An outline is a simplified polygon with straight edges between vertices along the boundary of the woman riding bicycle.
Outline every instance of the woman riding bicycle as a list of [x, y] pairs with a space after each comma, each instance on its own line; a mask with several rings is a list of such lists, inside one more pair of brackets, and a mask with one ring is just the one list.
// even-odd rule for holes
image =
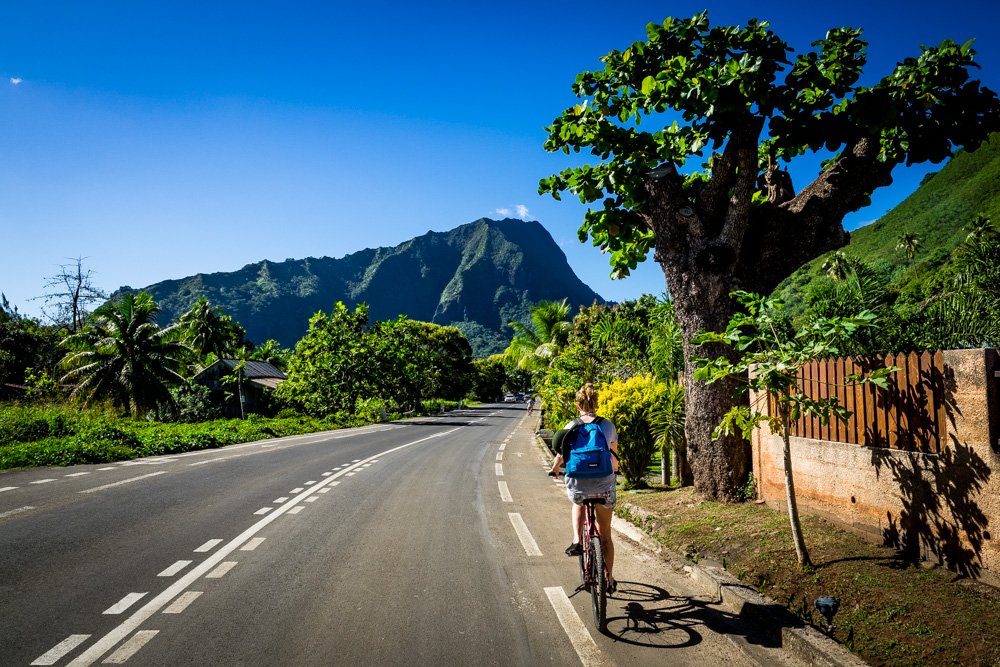
[[[583, 501], [588, 498], [602, 498], [604, 502], [594, 505], [604, 559], [608, 574], [608, 593], [615, 593], [616, 583], [612, 575], [614, 559], [614, 548], [611, 525], [616, 496], [617, 453], [618, 439], [615, 427], [611, 421], [596, 415], [598, 396], [596, 388], [590, 383], [586, 383], [576, 394], [576, 406], [580, 415], [579, 420], [570, 421], [559, 435], [581, 422], [585, 424], [598, 423], [612, 455], [613, 472], [609, 475], [595, 478], [566, 477], [565, 486], [568, 496], [572, 503], [572, 544], [565, 550], [566, 556], [577, 556], [582, 552], [581, 539], [584, 517]], [[549, 474], [555, 476], [570, 456], [566, 439], [557, 437], [562, 446], [556, 455]]]

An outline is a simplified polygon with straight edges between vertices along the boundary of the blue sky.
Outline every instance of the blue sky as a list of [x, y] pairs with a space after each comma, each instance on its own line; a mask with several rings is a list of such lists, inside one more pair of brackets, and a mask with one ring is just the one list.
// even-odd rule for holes
[[[736, 2], [695, 2], [451, 3], [368, 2], [345, 8], [324, 2], [38, 2], [6, 3], [0, 30], [0, 236], [0, 290], [24, 312], [37, 315], [45, 280], [72, 257], [85, 257], [99, 287], [139, 286], [201, 272], [230, 271], [263, 259], [339, 256], [367, 247], [394, 245], [429, 230], [442, 231], [482, 217], [522, 216], [540, 220], [563, 248], [579, 276], [606, 298], [620, 300], [664, 291], [663, 274], [651, 259], [627, 280], [611, 281], [605, 256], [575, 239], [584, 207], [537, 196], [537, 180], [566, 166], [565, 157], [543, 151], [544, 127], [574, 100], [569, 87], [579, 71], [598, 68], [600, 55], [645, 37], [645, 23], [708, 9], [713, 23], [742, 23], [752, 16], [765, 20], [799, 52], [834, 26], [862, 26], [870, 43], [866, 82], [875, 82], [899, 60], [949, 36], [960, 42], [975, 38], [983, 83], [1000, 91], [1000, 13], [995, 2]], [[845, 223], [849, 229], [873, 220], [907, 196], [930, 166], [897, 172], [895, 185], [877, 192], [872, 206], [852, 215]], [[804, 187], [813, 167], [793, 172], [796, 188]]]

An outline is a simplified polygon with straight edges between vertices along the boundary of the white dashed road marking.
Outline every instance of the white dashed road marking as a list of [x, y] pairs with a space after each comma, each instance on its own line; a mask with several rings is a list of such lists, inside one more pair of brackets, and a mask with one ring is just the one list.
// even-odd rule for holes
[[603, 664], [601, 653], [595, 642], [577, 613], [562, 587], [545, 587], [545, 592], [556, 614], [559, 621], [571, 642], [584, 667], [598, 666]]
[[220, 564], [211, 572], [205, 575], [205, 578], [221, 578], [238, 564], [234, 561], [228, 561]]
[[504, 474], [503, 469], [503, 465], [500, 463], [496, 463], [495, 466], [495, 474], [498, 476], [503, 476]]
[[190, 560], [180, 560], [158, 574], [159, 577], [171, 577], [175, 575], [193, 562]]
[[203, 594], [199, 591], [188, 591], [179, 596], [172, 604], [165, 609], [162, 613], [167, 614], [180, 614], [196, 599]]
[[131, 478], [81, 491], [79, 493], [85, 494], [90, 493], [135, 482], [141, 480], [156, 476], [166, 474], [166, 471], [160, 471], [152, 473], [132, 478]]
[[91, 474], [88, 472], [76, 472], [78, 473], [74, 473], [65, 475], [65, 477], [69, 478], [82, 476]]
[[521, 515], [518, 513], [508, 513], [509, 518], [520, 541], [525, 551], [528, 556], [541, 556], [542, 553]]
[[25, 506], [20, 508], [0, 513], [0, 519], [15, 515], [35, 509], [35, 506]]
[[280, 504], [288, 501], [289, 497], [285, 496], [284, 497], [280, 497], [274, 500], [273, 503], [278, 504]]
[[73, 634], [61, 642], [30, 664], [33, 665], [53, 665], [64, 656], [88, 639], [92, 635], [86, 634]]
[[506, 481], [499, 481], [498, 483], [500, 495], [503, 502], [513, 502], [513, 500]]
[[503, 459], [503, 452], [501, 451], [496, 454], [496, 461], [502, 461]]
[[130, 593], [117, 603], [103, 612], [104, 615], [115, 615], [123, 613], [125, 611], [138, 601], [148, 594], [146, 591], [141, 593]]
[[259, 545], [265, 541], [265, 538], [259, 537], [258, 538], [254, 538], [247, 543], [247, 544], [240, 548], [241, 551], [252, 551], [256, 549]]
[[20, 487], [13, 486], [9, 486], [7, 487], [0, 488], [0, 492], [15, 490], [16, 489]]
[[193, 551], [196, 553], [203, 553], [208, 552], [224, 541], [221, 539], [211, 539]]
[[297, 514], [304, 510], [304, 506], [303, 505], [299, 505], [290, 509], [287, 513], [290, 514]]
[[125, 662], [137, 652], [151, 639], [159, 632], [156, 630], [144, 630], [138, 632], [127, 641], [116, 651], [104, 661], [104, 664], [121, 664]]
[[46, 478], [48, 479], [44, 479], [31, 482], [31, 484], [43, 484], [52, 482], [57, 481], [56, 479], [52, 478]]
[[272, 510], [274, 508], [268, 507], [263, 507], [253, 513], [256, 515], [262, 515], [266, 514]]

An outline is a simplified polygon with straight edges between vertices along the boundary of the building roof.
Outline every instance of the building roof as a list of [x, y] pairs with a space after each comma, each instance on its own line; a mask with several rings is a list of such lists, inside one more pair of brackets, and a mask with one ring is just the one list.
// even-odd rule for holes
[[[243, 367], [243, 377], [251, 380], [270, 379], [275, 379], [282, 380], [287, 379], [287, 375], [270, 363], [265, 362], [248, 360]], [[240, 362], [240, 360], [232, 359], [220, 359], [196, 374], [195, 379], [207, 374], [209, 370], [221, 364], [225, 367], [227, 373], [233, 371]]]

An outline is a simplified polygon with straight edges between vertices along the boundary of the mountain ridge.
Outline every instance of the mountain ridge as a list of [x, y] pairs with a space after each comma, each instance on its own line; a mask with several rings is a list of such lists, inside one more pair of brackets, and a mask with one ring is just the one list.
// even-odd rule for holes
[[249, 338], [259, 343], [270, 338], [290, 347], [306, 333], [309, 318], [318, 310], [328, 311], [338, 299], [351, 307], [367, 302], [371, 320], [392, 319], [402, 314], [414, 319], [459, 327], [469, 338], [478, 357], [504, 349], [512, 334], [507, 322], [527, 320], [530, 306], [541, 300], [568, 299], [573, 306], [605, 301], [575, 275], [561, 249], [538, 221], [481, 218], [445, 232], [430, 231], [391, 247], [366, 248], [340, 257], [310, 257], [277, 262], [266, 259], [246, 265], [236, 271], [205, 273], [162, 281], [140, 289], [121, 287], [117, 293], [148, 291], [162, 308], [160, 320], [173, 321], [202, 296], [244, 325]]

